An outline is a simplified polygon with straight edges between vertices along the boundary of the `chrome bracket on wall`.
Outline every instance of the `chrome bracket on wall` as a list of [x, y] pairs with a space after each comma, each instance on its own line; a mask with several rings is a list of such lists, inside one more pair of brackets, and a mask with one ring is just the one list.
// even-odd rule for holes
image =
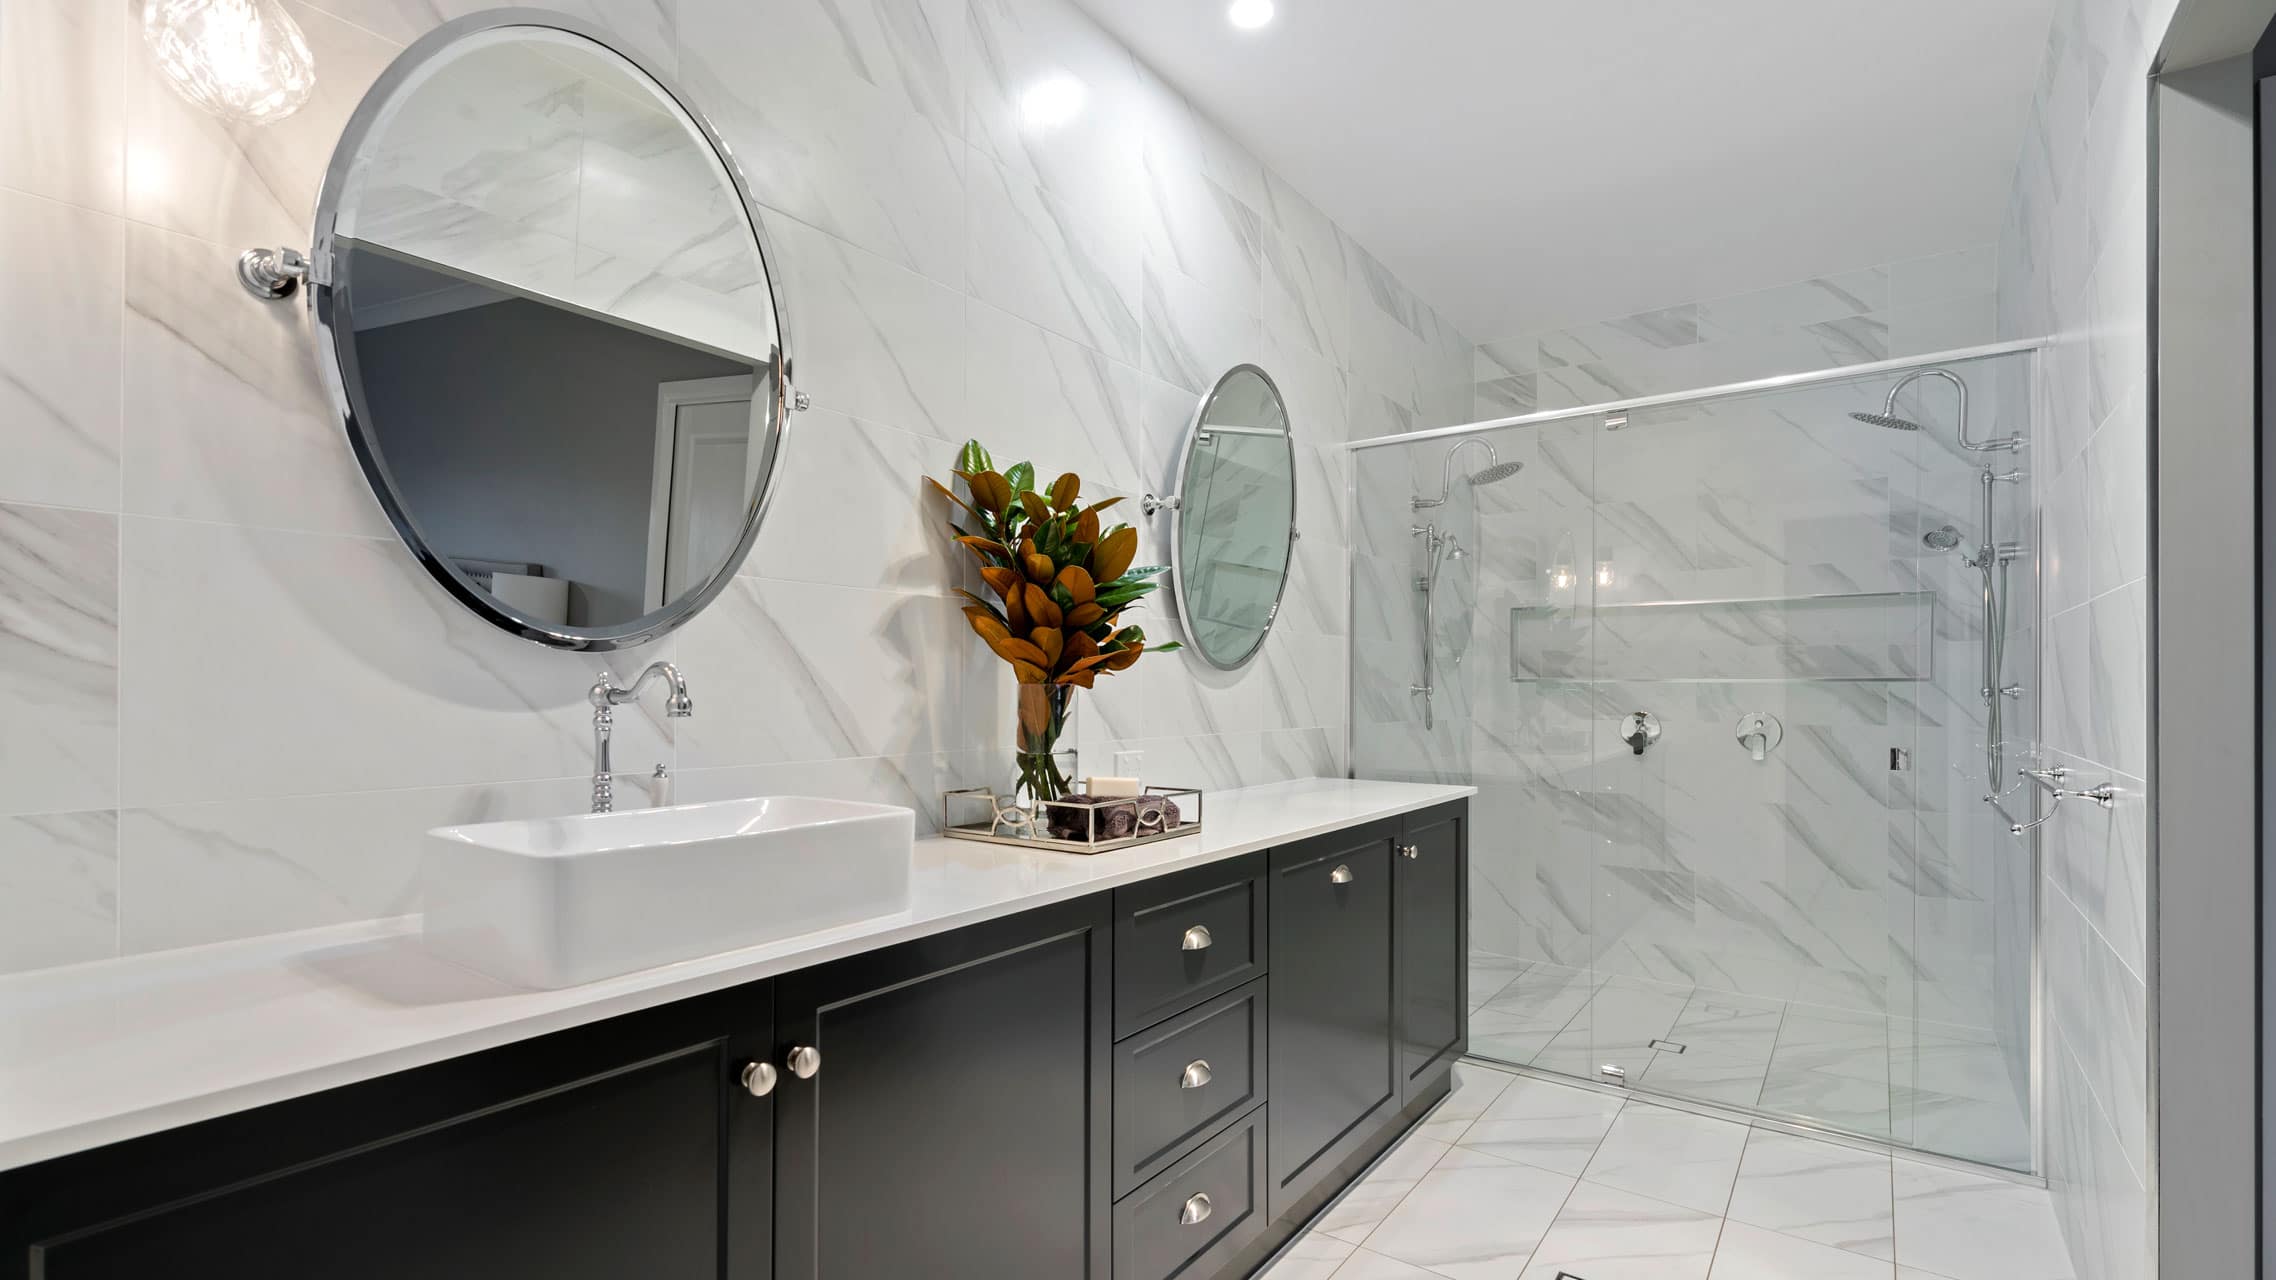
[[255, 297], [267, 300], [282, 299], [292, 294], [309, 274], [309, 261], [301, 252], [290, 248], [262, 248], [247, 249], [238, 259], [237, 274], [240, 284]]
[[2019, 823], [1999, 808], [1995, 797], [1985, 797], [2003, 817], [2009, 817], [2010, 835], [2022, 835], [2050, 822], [2063, 800], [2073, 798], [2090, 800], [2103, 809], [2113, 808], [2117, 791], [2113, 784], [2105, 783], [2091, 788], [2071, 789], [2062, 785], [2072, 771], [2057, 767], [2049, 769], [2018, 769], [2017, 776], [2033, 780], [2052, 797], [2051, 802], [2043, 815], [2029, 823]]

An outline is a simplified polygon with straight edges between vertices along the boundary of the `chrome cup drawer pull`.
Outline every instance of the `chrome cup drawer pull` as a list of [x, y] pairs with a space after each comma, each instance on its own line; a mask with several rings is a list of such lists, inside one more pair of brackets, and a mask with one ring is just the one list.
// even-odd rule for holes
[[1213, 1206], [1210, 1197], [1205, 1193], [1197, 1193], [1185, 1201], [1181, 1209], [1179, 1220], [1181, 1225], [1190, 1226], [1206, 1221], [1211, 1215]]
[[1181, 944], [1181, 950], [1190, 952], [1208, 950], [1213, 944], [1213, 936], [1207, 925], [1196, 925], [1188, 928], [1184, 933]]
[[1205, 1059], [1197, 1059], [1186, 1066], [1181, 1074], [1179, 1088], [1187, 1090], [1203, 1087], [1210, 1083], [1213, 1078], [1213, 1071], [1210, 1063]]
[[1355, 877], [1348, 865], [1338, 865], [1331, 873], [1330, 878], [1331, 884], [1342, 885], [1351, 883]]

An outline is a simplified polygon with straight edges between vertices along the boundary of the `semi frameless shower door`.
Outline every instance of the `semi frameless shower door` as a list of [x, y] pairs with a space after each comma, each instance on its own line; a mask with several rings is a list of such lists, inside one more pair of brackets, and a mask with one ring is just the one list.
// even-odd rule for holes
[[[1888, 406], [1898, 372], [1491, 429], [1449, 462], [1460, 435], [1365, 448], [1355, 454], [1354, 761], [1359, 776], [1465, 778], [1480, 787], [1472, 846], [1473, 1052], [1478, 1056], [1777, 1116], [2008, 1167], [2030, 1168], [2032, 845], [1983, 802], [1989, 770], [1983, 555], [1990, 555], [2006, 618], [2003, 717], [2010, 778], [2031, 736], [2033, 596], [2020, 453], [1962, 448], [1953, 383], [1916, 379]], [[1970, 391], [1971, 440], [2018, 432], [2030, 356], [2013, 354], [1950, 365]], [[1419, 690], [1425, 603], [1438, 633], [1429, 693]], [[1994, 529], [1981, 527], [1986, 470], [1992, 471]], [[1445, 504], [1417, 508], [1450, 472]], [[2029, 796], [2008, 794], [2007, 807], [2028, 817]]]

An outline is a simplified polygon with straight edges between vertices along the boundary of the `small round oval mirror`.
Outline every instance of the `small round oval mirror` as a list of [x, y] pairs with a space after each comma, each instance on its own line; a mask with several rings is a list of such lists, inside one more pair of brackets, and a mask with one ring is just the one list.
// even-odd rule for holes
[[1295, 536], [1295, 464], [1286, 405], [1271, 378], [1258, 366], [1243, 364], [1228, 371], [1202, 400], [1188, 432], [1180, 466], [1173, 522], [1173, 578], [1180, 618], [1189, 645], [1213, 666], [1230, 670], [1245, 664], [1259, 652], [1275, 618], [1288, 576]]
[[662, 80], [580, 23], [527, 10], [500, 10], [450, 22], [411, 46], [380, 78], [346, 127], [322, 188], [310, 257], [310, 293], [325, 363], [359, 461], [395, 527], [430, 574], [479, 616], [527, 638], [558, 647], [603, 650], [644, 643], [683, 623], [730, 582], [756, 536], [791, 406], [783, 327], [754, 203], [716, 135]]

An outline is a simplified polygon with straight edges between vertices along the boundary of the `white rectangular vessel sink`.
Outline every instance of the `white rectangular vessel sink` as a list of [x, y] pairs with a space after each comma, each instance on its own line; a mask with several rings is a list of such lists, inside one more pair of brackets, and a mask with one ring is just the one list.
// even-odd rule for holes
[[453, 962], [512, 983], [537, 988], [564, 987], [904, 911], [908, 907], [915, 817], [908, 808], [788, 795], [654, 809], [439, 828], [428, 833], [422, 865], [427, 946]]

